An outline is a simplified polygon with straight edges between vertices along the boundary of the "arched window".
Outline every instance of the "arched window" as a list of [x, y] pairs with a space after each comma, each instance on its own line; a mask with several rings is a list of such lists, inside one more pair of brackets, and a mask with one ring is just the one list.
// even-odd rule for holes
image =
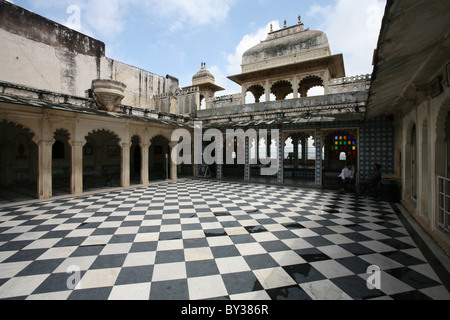
[[63, 142], [58, 140], [53, 144], [52, 151], [52, 158], [55, 159], [64, 159], [65, 157], [65, 147]]

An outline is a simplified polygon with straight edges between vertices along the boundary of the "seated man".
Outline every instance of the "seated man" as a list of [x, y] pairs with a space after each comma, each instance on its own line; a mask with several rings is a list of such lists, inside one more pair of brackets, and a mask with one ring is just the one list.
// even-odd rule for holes
[[378, 184], [381, 180], [382, 175], [381, 174], [381, 165], [377, 164], [375, 164], [373, 168], [373, 172], [367, 177], [359, 183], [356, 190], [356, 194], [359, 195], [364, 195], [365, 191], [378, 185]]
[[338, 181], [340, 192], [343, 193], [345, 192], [345, 189], [350, 182], [354, 179], [354, 172], [352, 169], [352, 165], [351, 163], [347, 163], [346, 167], [343, 169], [341, 173], [338, 177]]

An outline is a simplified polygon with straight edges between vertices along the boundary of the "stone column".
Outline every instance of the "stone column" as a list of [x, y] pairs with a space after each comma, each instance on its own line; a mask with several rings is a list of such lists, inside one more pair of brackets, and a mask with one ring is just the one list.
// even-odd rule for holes
[[294, 154], [293, 157], [294, 165], [294, 169], [298, 169], [298, 161], [299, 163], [298, 154], [298, 142], [299, 140], [297, 135], [295, 133], [292, 137], [293, 143], [293, 150]]
[[294, 99], [298, 99], [299, 97], [299, 82], [297, 76], [294, 76], [293, 81], [293, 97]]
[[140, 143], [141, 151], [141, 184], [144, 185], [148, 185], [149, 183], [149, 152], [150, 144]]
[[48, 199], [52, 197], [52, 151], [53, 141], [39, 141], [38, 144], [38, 199]]
[[269, 80], [266, 80], [265, 87], [265, 96], [266, 102], [269, 102], [270, 100], [270, 84]]
[[122, 147], [121, 168], [121, 187], [125, 188], [130, 186], [130, 152], [131, 144], [129, 143], [123, 143], [121, 147]]
[[[178, 180], [177, 163], [176, 165], [177, 159], [172, 158], [170, 162], [170, 171], [171, 175], [170, 178], [172, 181], [176, 181]], [[170, 151], [169, 155], [171, 154], [173, 149], [178, 145], [178, 142], [169, 142]]]
[[71, 193], [75, 195], [83, 193], [83, 147], [85, 144], [85, 142], [71, 142], [71, 148], [72, 146], [71, 155]]

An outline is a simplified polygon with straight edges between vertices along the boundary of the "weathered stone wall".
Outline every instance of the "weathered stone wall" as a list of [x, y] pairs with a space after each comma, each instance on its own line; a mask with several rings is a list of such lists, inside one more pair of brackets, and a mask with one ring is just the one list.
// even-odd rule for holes
[[127, 86], [122, 104], [154, 110], [152, 99], [153, 95], [177, 90], [179, 80], [170, 76], [163, 77], [109, 58], [105, 57], [105, 44], [99, 41], [5, 1], [0, 0], [0, 42], [2, 46], [0, 53], [0, 80], [12, 83], [63, 94], [85, 97], [95, 79], [108, 79], [122, 82]]

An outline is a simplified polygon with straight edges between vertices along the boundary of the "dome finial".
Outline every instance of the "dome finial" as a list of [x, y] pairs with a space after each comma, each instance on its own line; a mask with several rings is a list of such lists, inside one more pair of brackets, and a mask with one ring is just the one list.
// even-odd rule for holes
[[301, 17], [301, 15], [299, 15], [298, 18], [298, 24], [302, 24]]
[[287, 20], [284, 20], [284, 28], [287, 28]]

